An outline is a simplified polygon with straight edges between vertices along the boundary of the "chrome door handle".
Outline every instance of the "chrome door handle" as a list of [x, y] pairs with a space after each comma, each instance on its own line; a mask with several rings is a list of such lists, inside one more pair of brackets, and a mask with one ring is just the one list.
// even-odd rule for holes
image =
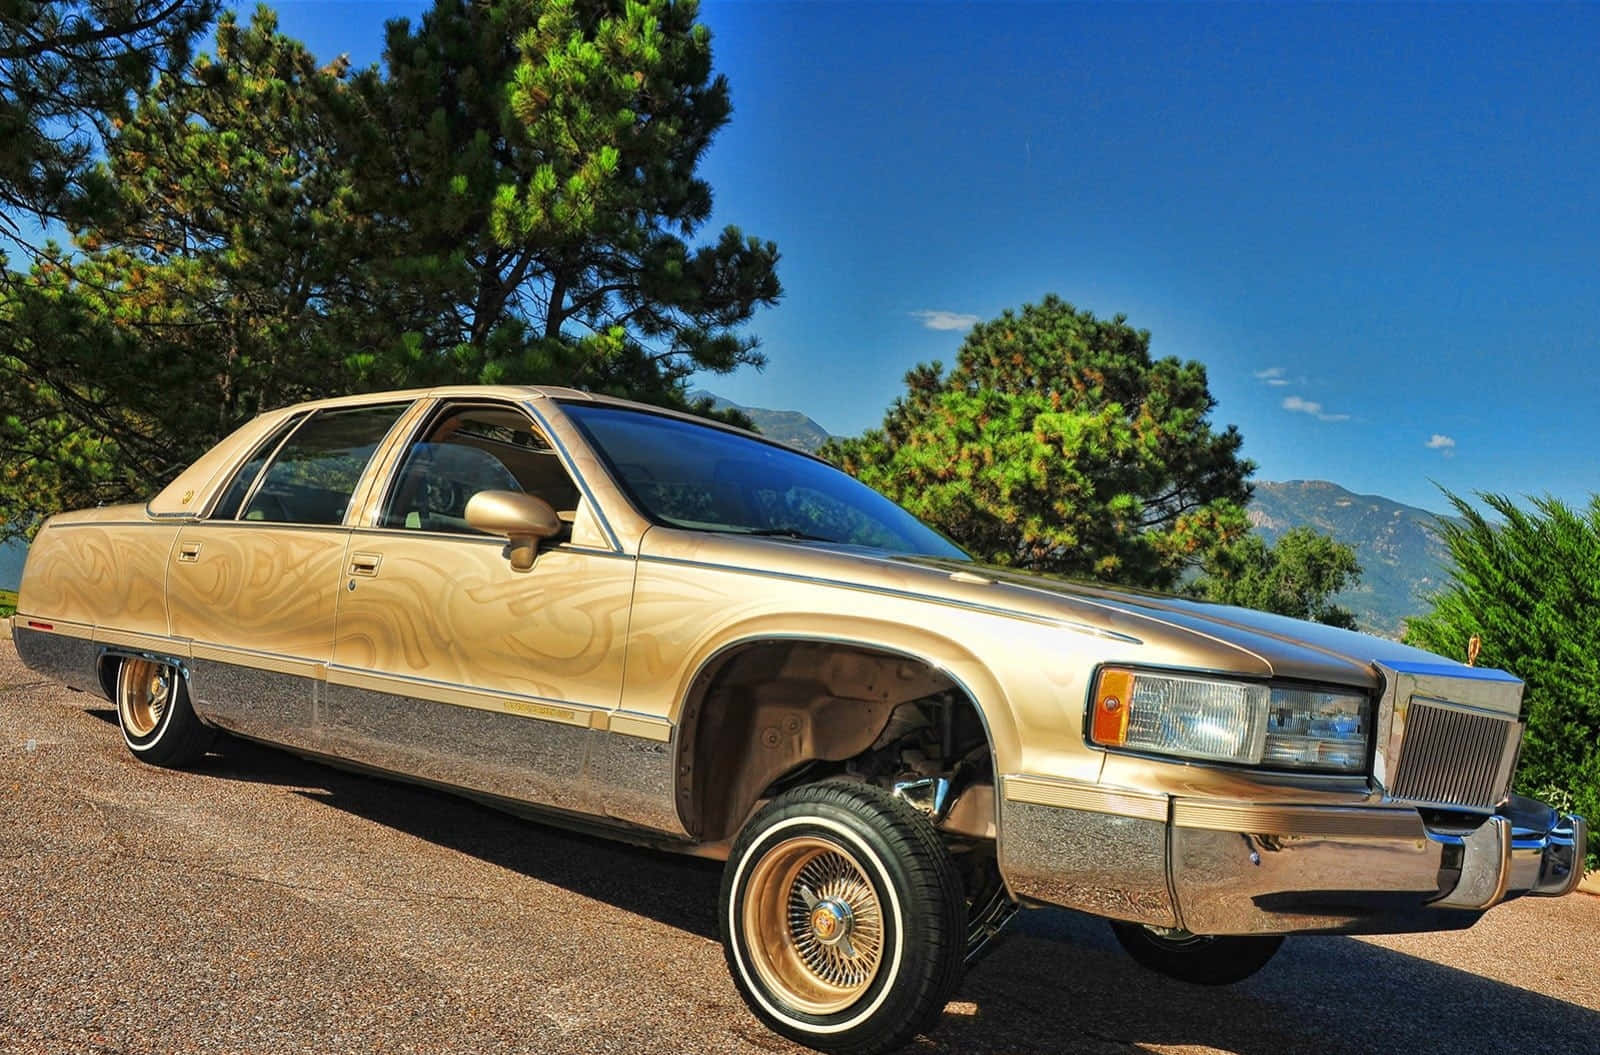
[[349, 568], [350, 574], [371, 577], [377, 575], [382, 558], [380, 554], [364, 553], [356, 553], [351, 556]]
[[197, 542], [189, 542], [180, 545], [177, 557], [177, 561], [185, 563], [196, 563], [201, 550], [201, 543]]

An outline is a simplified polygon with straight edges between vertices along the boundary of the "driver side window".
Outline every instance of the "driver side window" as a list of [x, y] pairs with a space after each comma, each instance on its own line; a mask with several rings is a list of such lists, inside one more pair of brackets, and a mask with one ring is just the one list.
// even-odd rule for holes
[[378, 523], [384, 528], [477, 535], [464, 518], [467, 502], [481, 490], [506, 490], [528, 493], [545, 499], [569, 525], [577, 507], [579, 492], [555, 454], [553, 448], [525, 415], [509, 407], [483, 405], [446, 407], [408, 449], [397, 472]]

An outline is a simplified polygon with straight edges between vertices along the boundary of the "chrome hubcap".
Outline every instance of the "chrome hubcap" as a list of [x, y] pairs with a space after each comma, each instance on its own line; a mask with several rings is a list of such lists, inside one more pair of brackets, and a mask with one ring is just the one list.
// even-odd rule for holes
[[854, 915], [849, 905], [831, 898], [818, 902], [812, 910], [810, 922], [812, 933], [818, 941], [827, 946], [837, 946], [847, 941], [854, 924]]

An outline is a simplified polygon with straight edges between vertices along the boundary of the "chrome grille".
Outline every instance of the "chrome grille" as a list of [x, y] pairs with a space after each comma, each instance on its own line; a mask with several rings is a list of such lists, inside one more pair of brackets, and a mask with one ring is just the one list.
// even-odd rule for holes
[[1509, 789], [1512, 740], [1520, 726], [1511, 720], [1413, 701], [1406, 718], [1401, 753], [1390, 792], [1392, 798], [1415, 802], [1489, 809], [1497, 805]]

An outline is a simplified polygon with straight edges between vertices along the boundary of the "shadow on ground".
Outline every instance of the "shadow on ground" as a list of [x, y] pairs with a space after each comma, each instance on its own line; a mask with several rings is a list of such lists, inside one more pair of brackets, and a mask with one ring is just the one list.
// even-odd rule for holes
[[[918, 1040], [912, 1050], [978, 1052], [1126, 1051], [1129, 1045], [1200, 1046], [1248, 1055], [1276, 1055], [1283, 1052], [1431, 1055], [1592, 1051], [1600, 1041], [1600, 1013], [1470, 973], [1347, 938], [1293, 938], [1261, 974], [1235, 987], [1208, 989], [1172, 982], [1138, 968], [1119, 950], [1102, 921], [1066, 911], [1023, 912], [1006, 940], [970, 973], [937, 1031]], [[220, 778], [289, 787], [323, 804], [655, 920], [701, 938], [716, 939], [715, 910], [720, 864], [629, 846], [525, 821], [444, 793], [346, 772], [269, 749], [229, 739], [201, 770]], [[114, 711], [96, 708], [88, 713], [114, 723]]]

